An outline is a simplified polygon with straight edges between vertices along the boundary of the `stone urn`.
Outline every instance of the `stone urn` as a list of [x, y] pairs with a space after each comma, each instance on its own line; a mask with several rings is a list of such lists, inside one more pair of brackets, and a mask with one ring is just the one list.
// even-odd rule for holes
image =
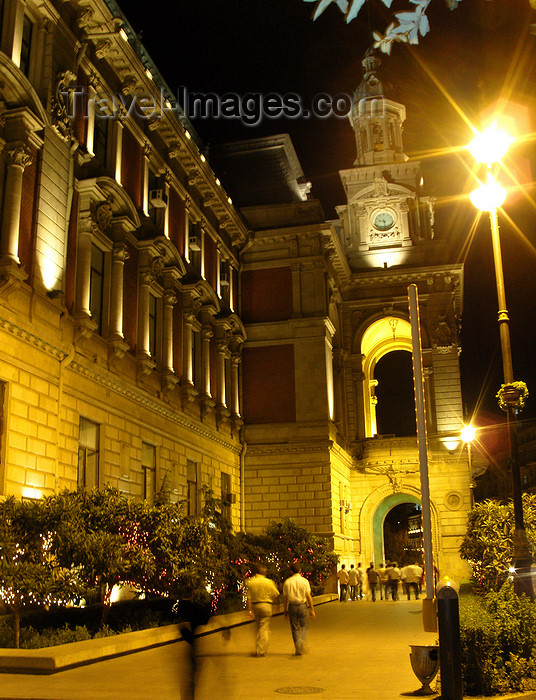
[[421, 688], [411, 694], [417, 696], [434, 695], [436, 693], [430, 688], [430, 684], [435, 677], [439, 669], [439, 647], [436, 645], [410, 645], [411, 650], [410, 657], [411, 665], [414, 672], [418, 679], [422, 684]]

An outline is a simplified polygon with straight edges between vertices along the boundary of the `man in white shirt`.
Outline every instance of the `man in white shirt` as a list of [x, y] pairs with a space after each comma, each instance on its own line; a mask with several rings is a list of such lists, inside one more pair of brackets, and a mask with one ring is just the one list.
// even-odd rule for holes
[[254, 571], [254, 575], [249, 578], [246, 584], [247, 594], [247, 599], [246, 608], [249, 617], [255, 620], [257, 632], [256, 637], [256, 656], [261, 657], [265, 656], [269, 640], [272, 611], [272, 605], [276, 602], [279, 597], [279, 592], [274, 582], [266, 577], [267, 570], [265, 566], [261, 565], [257, 565]]
[[416, 564], [409, 564], [402, 568], [401, 575], [408, 601], [411, 597], [411, 589], [414, 590], [415, 599], [419, 599], [419, 592], [420, 582], [422, 575], [422, 570], [420, 566]]
[[[284, 614], [289, 617], [290, 625], [295, 648], [295, 655], [300, 656], [304, 653], [304, 647], [307, 639], [308, 627], [308, 616], [314, 619], [315, 615], [314, 608], [309, 581], [300, 575], [301, 567], [299, 563], [293, 563], [290, 568], [293, 573], [290, 577], [285, 580], [283, 587]], [[306, 609], [309, 605], [309, 611]]]
[[349, 576], [344, 564], [342, 564], [341, 568], [338, 572], [339, 587], [340, 593], [340, 602], [346, 602], [347, 598], [348, 585], [349, 581]]

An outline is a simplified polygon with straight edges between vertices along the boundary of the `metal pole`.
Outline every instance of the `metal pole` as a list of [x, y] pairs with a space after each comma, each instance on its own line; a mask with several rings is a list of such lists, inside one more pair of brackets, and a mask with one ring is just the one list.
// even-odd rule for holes
[[[516, 414], [515, 407], [508, 405], [507, 414], [507, 422], [509, 441], [510, 463], [512, 474], [512, 492], [515, 524], [514, 539], [513, 566], [516, 571], [514, 579], [514, 587], [519, 596], [523, 592], [534, 600], [534, 593], [531, 578], [531, 567], [532, 559], [524, 523], [519, 455]], [[509, 319], [506, 300], [498, 219], [497, 208], [490, 210], [490, 222], [495, 270], [498, 304], [498, 318], [502, 356], [504, 384], [512, 383], [514, 379], [509, 324]], [[492, 172], [488, 169], [488, 179]]]
[[420, 473], [422, 517], [424, 549], [424, 562], [426, 585], [426, 599], [434, 599], [433, 556], [432, 543], [429, 482], [427, 450], [427, 439], [425, 415], [423, 367], [422, 363], [422, 354], [417, 286], [413, 284], [408, 286], [408, 294], [412, 342], [412, 347], [417, 428]]

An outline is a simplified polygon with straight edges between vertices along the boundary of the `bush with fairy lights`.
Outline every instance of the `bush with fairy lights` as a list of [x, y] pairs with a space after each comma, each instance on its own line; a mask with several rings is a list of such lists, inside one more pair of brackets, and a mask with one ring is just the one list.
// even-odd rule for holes
[[[72, 626], [80, 630], [81, 639], [96, 632], [100, 635], [122, 629], [119, 610], [124, 603], [114, 604], [113, 592], [125, 586], [146, 600], [148, 613], [154, 608], [155, 615], [148, 625], [169, 623], [173, 602], [187, 590], [195, 589], [195, 597], [210, 604], [213, 615], [243, 608], [244, 584], [254, 563], [266, 561], [271, 577], [280, 584], [289, 574], [291, 562], [300, 560], [304, 574], [310, 581], [314, 593], [321, 592], [324, 579], [336, 568], [337, 556], [329, 550], [327, 542], [289, 520], [271, 524], [264, 535], [235, 534], [223, 514], [222, 503], [207, 490], [203, 494], [204, 506], [197, 515], [185, 515], [183, 503], [170, 503], [159, 497], [154, 505], [125, 496], [116, 489], [108, 487], [101, 490], [64, 491], [36, 501], [22, 501], [12, 497], [0, 502], [0, 599], [12, 614], [13, 632], [9, 638], [0, 631], [0, 645], [18, 645], [22, 633], [35, 623], [40, 631], [49, 627], [63, 632], [53, 635], [55, 642], [74, 641]], [[26, 645], [43, 646], [43, 639], [35, 639]], [[166, 610], [160, 603], [169, 600]], [[37, 608], [48, 610], [39, 615]], [[131, 614], [126, 624], [132, 624]]]

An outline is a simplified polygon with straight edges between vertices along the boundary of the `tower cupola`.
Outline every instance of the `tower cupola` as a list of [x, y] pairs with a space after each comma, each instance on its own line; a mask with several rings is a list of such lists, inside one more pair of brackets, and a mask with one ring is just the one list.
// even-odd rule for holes
[[349, 116], [352, 127], [355, 133], [357, 156], [354, 166], [407, 161], [407, 157], [403, 151], [402, 131], [406, 113], [404, 105], [385, 97], [385, 88], [378, 71], [382, 60], [369, 48], [362, 61], [364, 72], [363, 79], [355, 91], [352, 109]]

